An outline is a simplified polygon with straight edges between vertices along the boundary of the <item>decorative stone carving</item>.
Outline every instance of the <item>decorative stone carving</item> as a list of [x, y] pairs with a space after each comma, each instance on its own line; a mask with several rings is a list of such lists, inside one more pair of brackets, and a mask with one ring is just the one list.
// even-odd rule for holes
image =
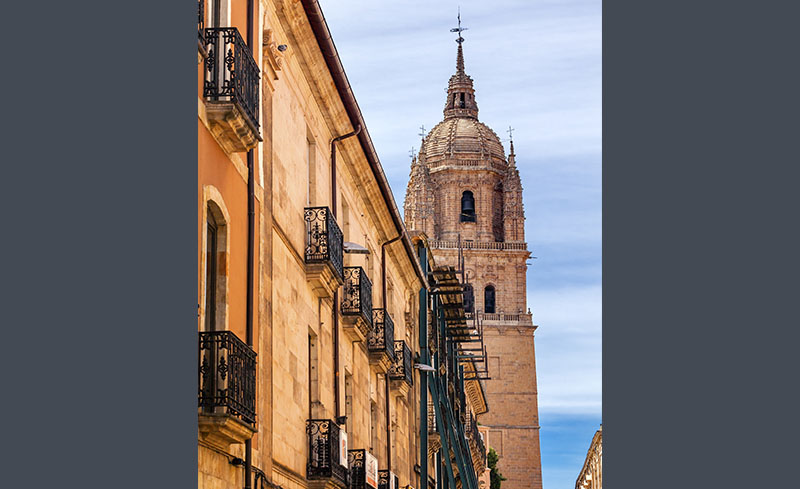
[[215, 102], [208, 101], [206, 105], [206, 112], [211, 132], [226, 153], [245, 152], [255, 147], [260, 139], [258, 131], [249, 121], [240, 108], [233, 102]]
[[[262, 44], [263, 50], [264, 68], [269, 67], [271, 71], [271, 77], [274, 81], [278, 79], [278, 73], [281, 69], [283, 61], [283, 53], [278, 48], [277, 42], [274, 39], [274, 34], [272, 29], [265, 29], [263, 33], [263, 40]], [[267, 69], [263, 71], [267, 74]]]

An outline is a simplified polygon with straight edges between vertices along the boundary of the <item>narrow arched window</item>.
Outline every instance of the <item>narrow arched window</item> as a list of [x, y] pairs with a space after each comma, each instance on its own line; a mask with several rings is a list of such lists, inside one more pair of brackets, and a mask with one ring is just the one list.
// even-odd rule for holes
[[460, 222], [476, 222], [475, 209], [475, 203], [473, 193], [470, 191], [464, 191], [462, 195], [461, 202], [461, 207]]
[[465, 312], [470, 313], [474, 312], [474, 292], [473, 287], [469, 284], [464, 285], [463, 301], [464, 299], [464, 308]]
[[485, 287], [484, 294], [484, 305], [485, 313], [490, 314], [495, 314], [495, 305], [496, 299], [494, 286], [489, 285]]
[[216, 320], [216, 304], [217, 300], [216, 295], [218, 282], [217, 277], [218, 264], [217, 260], [218, 238], [218, 227], [210, 209], [209, 209], [206, 227], [206, 271], [205, 292], [206, 302], [205, 327], [207, 331], [214, 331], [217, 329]]
[[207, 331], [220, 331], [226, 328], [226, 317], [227, 289], [226, 284], [227, 256], [226, 252], [227, 234], [227, 225], [225, 215], [216, 202], [208, 200], [206, 210], [205, 235], [205, 273], [203, 286], [205, 298], [205, 315], [203, 327]]

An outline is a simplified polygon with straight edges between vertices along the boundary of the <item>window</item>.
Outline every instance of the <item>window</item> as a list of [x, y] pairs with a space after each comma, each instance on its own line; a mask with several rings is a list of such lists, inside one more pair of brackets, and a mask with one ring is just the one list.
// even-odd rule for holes
[[307, 143], [306, 154], [307, 176], [307, 206], [315, 205], [320, 199], [318, 194], [317, 196], [317, 178], [316, 151], [315, 142], [311, 133], [310, 130], [307, 130]]
[[308, 403], [308, 414], [310, 419], [321, 417], [322, 413], [320, 398], [319, 360], [319, 349], [317, 336], [309, 326], [308, 333], [308, 390], [309, 394]]
[[370, 401], [370, 452], [374, 454], [378, 448], [378, 444], [379, 414], [377, 404], [375, 401]]
[[227, 229], [226, 220], [227, 211], [217, 202], [222, 202], [221, 198], [217, 200], [207, 199], [205, 227], [204, 231], [205, 237], [204, 262], [204, 279], [202, 284], [204, 297], [204, 314], [202, 328], [206, 331], [219, 331], [227, 329], [226, 322], [227, 278], [226, 274], [227, 266]]
[[493, 285], [489, 285], [485, 287], [484, 295], [484, 299], [485, 313], [490, 314], [495, 314], [495, 304], [496, 300], [495, 293], [495, 289]]
[[470, 313], [474, 312], [474, 288], [469, 284], [464, 285], [464, 308], [465, 312]]
[[470, 191], [464, 191], [462, 195], [461, 202], [461, 209], [460, 222], [476, 222], [475, 211], [475, 203], [473, 193]]
[[345, 404], [346, 426], [346, 432], [350, 434], [353, 430], [354, 417], [353, 416], [353, 379], [352, 374], [345, 370]]
[[207, 234], [206, 249], [206, 289], [205, 293], [206, 301], [205, 327], [206, 331], [216, 331], [216, 304], [217, 272], [218, 268], [217, 259], [218, 237], [218, 228], [209, 208], [206, 230]]

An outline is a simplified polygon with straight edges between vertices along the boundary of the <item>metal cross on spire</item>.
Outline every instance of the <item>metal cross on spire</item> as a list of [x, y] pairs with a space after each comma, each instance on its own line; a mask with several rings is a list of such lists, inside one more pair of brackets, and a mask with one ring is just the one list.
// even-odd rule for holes
[[420, 127], [420, 131], [421, 131], [418, 135], [423, 138], [424, 138], [425, 134], [426, 134], [424, 125], [421, 125]]
[[450, 32], [457, 32], [459, 36], [456, 40], [457, 43], [461, 44], [464, 40], [462, 36], [461, 37], [461, 32], [465, 30], [468, 30], [468, 28], [464, 27], [462, 29], [461, 24], [460, 12], [460, 8], [459, 6], [458, 13], [458, 27], [450, 29]]
[[514, 142], [513, 141], [513, 134], [512, 134], [515, 129], [514, 130], [510, 124], [507, 131], [508, 132], [510, 141]]

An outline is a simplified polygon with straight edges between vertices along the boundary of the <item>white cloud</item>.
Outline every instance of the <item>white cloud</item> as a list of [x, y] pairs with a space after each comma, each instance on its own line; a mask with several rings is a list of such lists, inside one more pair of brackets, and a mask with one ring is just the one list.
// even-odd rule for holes
[[551, 289], [528, 289], [528, 301], [534, 315], [534, 321], [539, 327], [536, 332], [536, 353], [540, 411], [576, 414], [600, 414], [602, 402], [602, 368], [601, 357], [602, 335], [602, 297], [600, 284], [596, 285]]
[[488, 2], [468, 0], [383, 2], [371, 0], [321, 0], [323, 10], [394, 194], [401, 209], [410, 165], [408, 153], [412, 146], [419, 148], [419, 124], [429, 129], [441, 120], [447, 81], [455, 69], [455, 35], [447, 31], [455, 25], [455, 11], [460, 4], [464, 25], [468, 27], [464, 47], [466, 70], [474, 78], [481, 121], [492, 127], [508, 146], [506, 128], [513, 124], [517, 161], [523, 179], [527, 242], [538, 257], [528, 275], [529, 299], [537, 324], [536, 343], [540, 412], [599, 415], [601, 402], [601, 305], [600, 280], [601, 232], [601, 48], [601, 2], [594, 0], [524, 0]]

